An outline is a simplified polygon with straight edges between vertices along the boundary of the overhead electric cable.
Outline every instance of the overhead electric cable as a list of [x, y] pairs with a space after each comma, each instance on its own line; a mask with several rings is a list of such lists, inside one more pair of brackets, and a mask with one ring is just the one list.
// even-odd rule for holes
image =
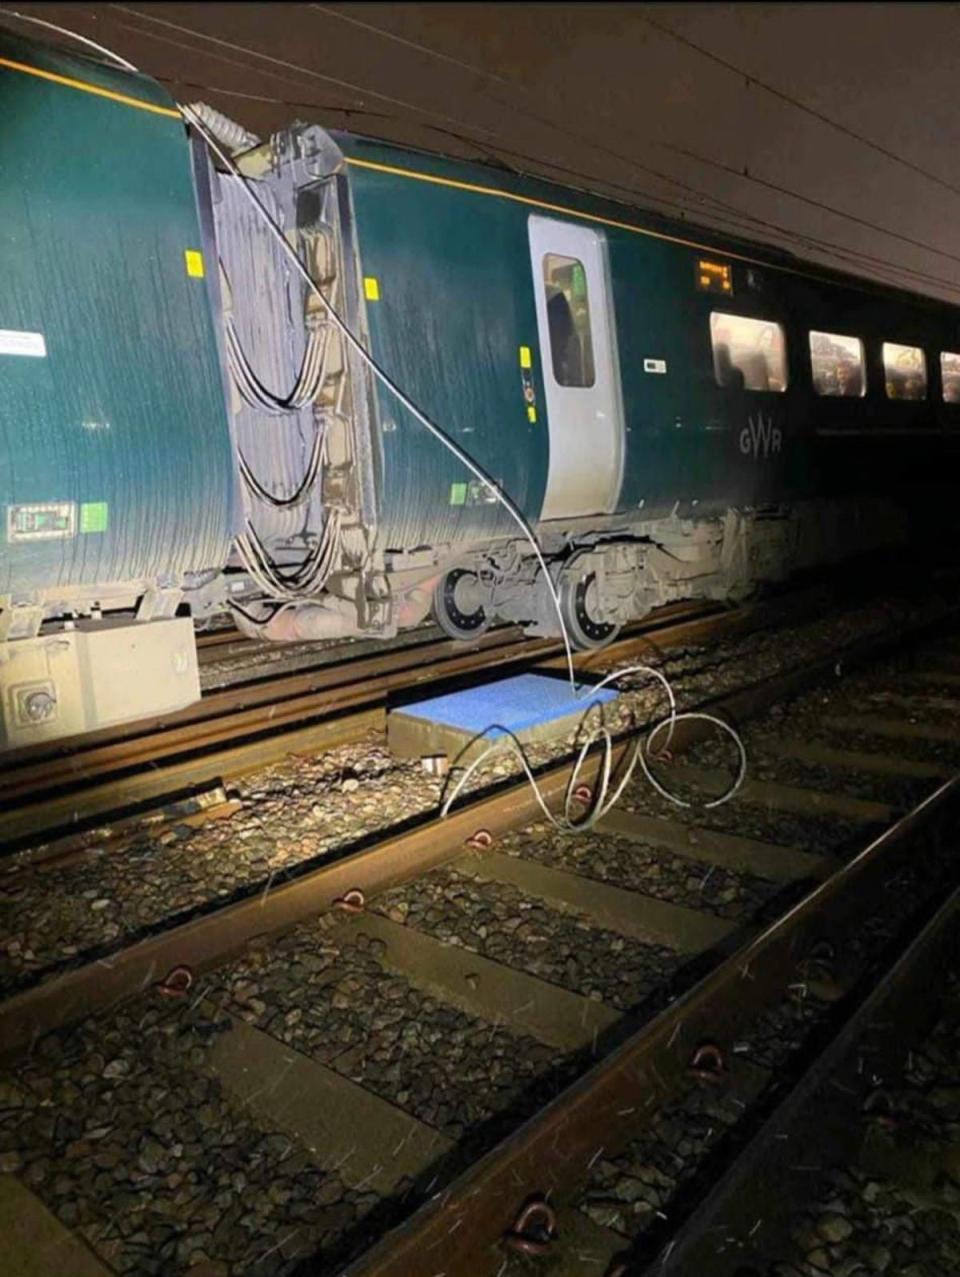
[[[197, 30], [124, 5], [114, 4], [111, 8], [138, 18], [167, 27], [270, 63], [294, 70], [314, 79], [322, 79], [354, 92], [376, 97], [426, 116], [432, 115], [456, 124], [460, 127], [473, 127], [455, 118], [397, 97], [383, 94], [341, 78], [331, 77], [295, 62], [277, 58], [262, 51]], [[519, 110], [542, 125], [569, 136], [575, 137], [602, 153], [645, 174], [689, 193], [698, 201], [718, 202], [716, 197], [681, 179], [652, 167], [575, 131], [571, 134], [568, 127], [523, 107], [518, 108], [514, 105], [504, 104], [505, 109]], [[896, 239], [901, 239], [921, 251], [959, 261], [960, 259], [926, 242], [912, 239], [878, 224], [867, 223], [857, 216], [835, 207], [823, 205], [823, 210], [854, 224], [861, 224]], [[886, 262], [884, 268], [894, 272], [903, 277], [924, 279], [924, 273], [894, 262]], [[788, 242], [803, 244], [809, 241], [802, 232], [780, 227], [777, 233], [788, 237]], [[840, 261], [850, 260], [849, 254], [858, 252], [840, 245], [817, 250], [830, 252]], [[749, 214], [739, 208], [737, 215], [763, 228], [773, 228], [775, 224]], [[948, 288], [952, 292], [960, 292], [960, 285], [954, 285], [935, 276], [929, 275], [925, 279], [936, 287]], [[660, 197], [637, 191], [639, 198], [652, 199], [669, 207], [671, 202]], [[651, 139], [648, 144], [684, 154], [682, 149]], [[787, 188], [782, 188], [779, 192], [805, 202], [814, 202]], [[909, 162], [891, 152], [887, 155], [911, 167]], [[660, 25], [655, 23], [645, 15], [639, 15], [647, 22], [661, 29]], [[947, 188], [960, 195], [960, 187], [953, 187], [946, 183]], [[763, 186], [764, 180], [753, 176], [752, 180]], [[761, 82], [756, 81], [762, 88], [777, 92]], [[691, 153], [688, 157], [711, 163]], [[488, 136], [496, 136], [488, 130], [478, 129]], [[136, 28], [146, 35], [156, 35], [141, 28]], [[851, 133], [866, 144], [873, 145], [867, 140]], [[666, 27], [662, 27], [663, 32], [675, 34]], [[746, 175], [734, 170], [735, 174], [742, 178]], [[932, 175], [920, 170], [933, 180], [938, 180]], [[836, 124], [827, 117], [823, 117], [826, 122]], [[673, 201], [673, 207], [681, 207], [677, 201]], [[475, 140], [471, 140], [471, 145], [479, 145]], [[729, 69], [733, 65], [724, 63]], [[534, 163], [542, 163], [534, 158]], [[746, 178], [751, 181], [751, 174]], [[324, 12], [322, 6], [319, 11]]]
[[841, 122], [824, 112], [779, 89], [673, 29], [668, 25], [651, 17], [647, 6], [642, 11], [638, 9], [636, 15], [641, 21], [720, 66], [741, 79], [753, 84], [778, 99], [848, 137], [956, 195], [960, 195], [960, 187], [915, 163]]

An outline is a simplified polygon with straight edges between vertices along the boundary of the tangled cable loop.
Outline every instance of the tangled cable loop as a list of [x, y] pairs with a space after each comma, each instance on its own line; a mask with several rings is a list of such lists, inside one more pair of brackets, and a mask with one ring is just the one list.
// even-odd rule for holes
[[[668, 714], [636, 741], [623, 772], [613, 788], [614, 736], [602, 718], [602, 704], [594, 699], [587, 705], [579, 728], [584, 729], [592, 712], [598, 710], [598, 722], [587, 730], [566, 786], [562, 813], [558, 816], [548, 807], [521, 743], [509, 729], [496, 724], [489, 726], [481, 736], [497, 730], [500, 734], [465, 770], [442, 803], [440, 816], [444, 818], [475, 772], [497, 751], [508, 748], [516, 755], [546, 819], [562, 832], [580, 832], [590, 829], [613, 809], [629, 784], [638, 765], [650, 785], [664, 798], [676, 806], [714, 808], [731, 800], [743, 784], [747, 768], [746, 747], [733, 725], [705, 711], [678, 711], [674, 690], [664, 674], [652, 666], [638, 665], [613, 672], [596, 684], [577, 693], [583, 698], [594, 696], [608, 684], [631, 675], [646, 675], [659, 682], [668, 701]], [[699, 803], [684, 798], [670, 790], [653, 774], [650, 763], [668, 751], [678, 724], [697, 720], [714, 725], [733, 740], [738, 752], [738, 767], [733, 781], [718, 797]], [[586, 759], [597, 741], [602, 743], [603, 753], [591, 808], [582, 818], [573, 819], [570, 808], [581, 785], [580, 776]], [[652, 744], [665, 731], [665, 738], [655, 752]]]

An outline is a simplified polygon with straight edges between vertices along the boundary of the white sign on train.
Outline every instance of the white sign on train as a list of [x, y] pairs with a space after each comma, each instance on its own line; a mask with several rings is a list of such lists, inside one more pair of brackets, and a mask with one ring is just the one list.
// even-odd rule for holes
[[44, 334], [18, 330], [0, 330], [0, 355], [8, 355], [46, 358], [47, 352]]

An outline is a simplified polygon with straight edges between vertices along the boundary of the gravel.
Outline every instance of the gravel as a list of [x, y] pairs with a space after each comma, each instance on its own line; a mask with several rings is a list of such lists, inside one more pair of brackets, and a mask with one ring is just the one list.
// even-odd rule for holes
[[282, 673], [317, 668], [352, 660], [365, 655], [381, 656], [388, 652], [413, 647], [445, 637], [436, 625], [427, 623], [406, 631], [389, 641], [362, 639], [347, 641], [341, 639], [291, 643], [251, 640], [234, 633], [228, 645], [199, 649], [201, 689], [205, 692], [275, 677]]
[[[9, 992], [72, 963], [103, 955], [147, 932], [182, 921], [201, 911], [263, 889], [265, 885], [312, 866], [371, 835], [436, 812], [444, 783], [425, 774], [416, 762], [393, 760], [380, 739], [373, 738], [329, 751], [318, 757], [294, 757], [242, 780], [231, 793], [243, 806], [232, 818], [194, 828], [184, 824], [152, 826], [119, 845], [95, 844], [77, 860], [45, 870], [8, 861], [0, 892], [0, 993]], [[837, 645], [879, 630], [918, 612], [914, 605], [870, 604], [801, 625], [779, 627], [715, 646], [673, 651], [657, 663], [673, 681], [681, 705], [707, 698], [834, 650]], [[786, 818], [767, 819], [761, 812], [723, 808], [709, 814], [713, 826], [816, 850], [849, 836], [858, 842], [865, 831]], [[609, 721], [620, 728], [662, 713], [662, 694], [649, 685], [617, 702]], [[517, 775], [517, 760], [504, 752], [491, 758], [474, 776], [472, 790]], [[565, 754], [569, 741], [530, 747], [530, 762], [538, 767]], [[670, 806], [662, 814], [688, 819]]]
[[955, 743], [896, 738], [866, 731], [825, 726], [818, 731], [818, 738], [822, 743], [853, 750], [890, 755], [912, 761], [934, 763], [960, 768], [960, 739]]
[[876, 1130], [853, 1163], [825, 1168], [823, 1191], [792, 1219], [789, 1239], [778, 1257], [763, 1268], [764, 1277], [818, 1277], [825, 1273], [846, 1277], [855, 1273], [887, 1274], [891, 1277], [942, 1277], [960, 1270], [960, 982], [955, 970], [946, 981], [946, 1002], [937, 1024], [908, 1053], [901, 1083], [884, 1088], [897, 1123], [895, 1135]]
[[[226, 1015], [144, 999], [72, 1031], [42, 1039], [16, 1072], [0, 1072], [0, 1172], [19, 1174], [67, 1226], [79, 1230], [119, 1273], [176, 1274], [209, 1258], [255, 1277], [273, 1277], [316, 1248], [344, 1255], [384, 1204], [374, 1194], [349, 1188], [275, 1131], [263, 1130], [229, 1104], [202, 1068], [208, 1048], [227, 1024]], [[234, 790], [243, 807], [230, 821], [149, 828], [108, 853], [106, 845], [49, 872], [10, 863], [0, 894], [0, 990], [110, 950], [144, 932], [262, 888], [375, 832], [436, 809], [441, 785], [413, 763], [400, 763], [372, 738], [313, 758], [294, 758], [243, 780]], [[456, 1137], [494, 1132], [497, 1122], [543, 1103], [560, 1084], [562, 1070], [547, 1047], [447, 1008], [383, 968], [375, 940], [364, 940], [361, 921], [350, 944], [337, 937], [332, 923], [301, 930], [272, 950], [257, 946], [201, 986], [240, 1015]], [[453, 870], [440, 870], [377, 903], [390, 917], [624, 1010], [671, 992], [682, 964], [677, 954], [596, 929], [575, 911], [550, 908], [506, 885], [479, 884]], [[877, 606], [715, 647], [673, 653], [663, 664], [684, 704], [773, 673], [890, 623], [904, 612]], [[541, 859], [573, 867], [588, 860], [596, 877], [654, 895], [735, 915], [763, 905], [770, 884], [718, 871], [694, 890], [689, 861], [633, 844], [580, 837], [544, 843]], [[700, 1094], [663, 1118], [671, 1162], [647, 1147], [636, 1151], [657, 1174], [648, 1180], [627, 1162], [598, 1162], [599, 1188], [615, 1204], [660, 1200], [706, 1152], [733, 1117], [721, 1096]], [[801, 821], [736, 804], [707, 813], [659, 807], [659, 813], [815, 851], [864, 845], [867, 829], [840, 821]], [[809, 997], [781, 1021], [751, 1035], [756, 1057], [774, 1060], [816, 1020]], [[656, 712], [657, 695], [644, 690], [617, 706], [617, 723]], [[504, 756], [487, 764], [478, 786], [515, 773], [515, 762]], [[559, 756], [563, 744], [530, 749], [535, 765]], [[883, 938], [867, 926], [850, 942], [862, 946]], [[813, 727], [823, 703], [790, 724]], [[892, 1245], [889, 1272], [909, 1272]], [[852, 681], [842, 693], [862, 698], [863, 689]], [[537, 855], [521, 842], [512, 854]], [[956, 1077], [940, 1088], [960, 1092]], [[652, 802], [634, 790], [634, 804]], [[944, 1259], [938, 1272], [958, 1270]]]
[[776, 1072], [783, 1069], [803, 1048], [813, 1032], [829, 1016], [831, 1004], [819, 998], [801, 982], [779, 1003], [761, 1013], [746, 1032], [742, 1034], [736, 1045], [737, 1054], [754, 1064]]
[[890, 1277], [947, 1277], [960, 1271], [960, 1188], [954, 1180], [945, 1178], [936, 1190], [919, 1191], [910, 1185], [848, 1167], [825, 1173], [826, 1186], [816, 1203], [797, 1217], [785, 1255], [762, 1269], [765, 1277], [811, 1277], [886, 1274]]
[[671, 780], [668, 767], [657, 767], [656, 773], [663, 783], [693, 805], [686, 808], [678, 807], [659, 797], [644, 782], [634, 782], [624, 793], [622, 805], [628, 810], [796, 849], [844, 858], [862, 849], [880, 827], [837, 817], [797, 815], [760, 806], [737, 797], [721, 806], [708, 809], [700, 805], [704, 794], [690, 786]]
[[[798, 1225], [802, 1242], [797, 1253], [767, 1270], [764, 1277], [823, 1277], [824, 1272], [846, 1277], [861, 1271], [929, 1277], [960, 1271], [960, 1152], [960, 979], [953, 979], [953, 1002], [933, 1035], [909, 1056], [908, 1081], [913, 1090], [893, 1091], [893, 1106], [914, 1131], [949, 1144], [948, 1163], [954, 1178], [935, 1203], [925, 1200], [930, 1213], [921, 1226], [941, 1266], [911, 1270], [910, 1235], [900, 1236], [900, 1250], [875, 1227], [887, 1205], [878, 1184], [873, 1181], [868, 1216], [858, 1221], [853, 1189], [840, 1201], [835, 1186]], [[710, 1154], [724, 1155], [717, 1145], [740, 1121], [751, 1123], [764, 1104], [748, 1107], [730, 1093], [693, 1085], [685, 1093], [661, 1106], [621, 1154], [597, 1160], [578, 1205], [594, 1222], [635, 1239], [670, 1218], [681, 1189], [688, 1190], [697, 1176], [710, 1176]], [[735, 1058], [768, 1071], [772, 1086], [800, 1065], [813, 1038], [836, 1006], [818, 996], [816, 981], [838, 973], [855, 980], [876, 959], [909, 915], [941, 884], [952, 853], [946, 847], [917, 856], [888, 879], [881, 905], [872, 916], [859, 918], [837, 954], [824, 948], [778, 1003], [760, 1013], [730, 1046]], [[945, 1200], [954, 1214], [949, 1226], [936, 1215]], [[904, 1207], [901, 1199], [889, 1228], [901, 1226]], [[856, 1172], [846, 1170], [848, 1182], [855, 1186]]]
[[291, 1263], [319, 1248], [349, 1250], [349, 1236], [380, 1203], [375, 1194], [347, 1188], [334, 1172], [315, 1163], [283, 1133], [261, 1129], [226, 1103], [215, 1080], [200, 1072], [209, 1045], [225, 1027], [225, 1021], [184, 1005], [173, 1007], [145, 999], [65, 1033], [45, 1037], [15, 1072], [0, 1073], [0, 1158], [5, 1169], [16, 1171], [64, 1225], [82, 1235], [118, 1273], [170, 1277], [206, 1260], [228, 1264], [232, 1272], [268, 1277], [288, 1271]]
[[755, 914], [778, 892], [778, 885], [749, 874], [734, 872], [674, 854], [666, 850], [607, 834], [564, 835], [545, 821], [498, 840], [497, 849], [509, 855], [532, 860], [685, 907], [707, 911], [726, 918], [738, 918]]
[[[788, 723], [781, 727], [778, 720], [767, 717], [743, 734], [750, 762], [749, 776], [754, 780], [768, 781], [828, 793], [843, 792], [847, 796], [887, 803], [898, 809], [909, 809], [935, 787], [938, 782], [934, 779], [914, 779], [888, 775], [839, 765], [811, 763], [788, 756], [780, 749], [781, 742], [794, 742], [800, 739]], [[721, 743], [709, 742], [697, 751], [697, 761], [706, 766], [730, 766], [731, 759]], [[822, 736], [818, 735], [818, 743], [823, 743]]]
[[[734, 1086], [715, 1087], [705, 1083], [691, 1085], [685, 1092], [659, 1106], [638, 1134], [619, 1155], [596, 1159], [577, 1205], [594, 1223], [634, 1238], [667, 1222], [673, 1214], [676, 1195], [681, 1189], [688, 1190], [695, 1177], [708, 1174], [708, 1159], [715, 1153], [722, 1158], [721, 1142], [740, 1122], [752, 1120], [752, 1110]], [[829, 1009], [827, 1004], [792, 994], [778, 1007], [759, 1016], [732, 1047], [736, 1057], [772, 1070], [780, 1070], [795, 1057], [815, 1026]]]
[[646, 1003], [654, 992], [661, 996], [672, 985], [685, 960], [662, 946], [640, 943], [596, 926], [589, 918], [572, 910], [550, 907], [508, 885], [476, 880], [450, 869], [438, 869], [418, 880], [412, 887], [399, 887], [376, 900], [375, 907], [388, 918], [571, 990], [625, 1011]]
[[930, 742], [834, 726], [823, 721], [829, 716], [865, 716], [890, 719], [922, 726], [955, 728], [960, 701], [950, 690], [945, 697], [931, 686], [932, 700], [912, 693], [912, 686], [900, 683], [903, 668], [911, 668], [907, 662], [900, 665], [887, 662], [827, 686], [779, 711], [778, 731], [795, 740], [814, 739], [837, 747], [924, 762], [955, 764], [960, 762], [960, 742]]
[[244, 807], [232, 819], [212, 822], [197, 828], [182, 824], [144, 830], [124, 846], [112, 847], [106, 842], [64, 867], [39, 865], [18, 871], [10, 861], [6, 881], [0, 880], [0, 926], [5, 938], [0, 953], [0, 991], [9, 991], [26, 978], [79, 957], [95, 956], [162, 925], [172, 925], [216, 905], [242, 897], [322, 859], [333, 850], [358, 839], [392, 812], [408, 814], [418, 799], [423, 810], [436, 803], [439, 789], [415, 764], [396, 762], [380, 741], [371, 737], [365, 746], [338, 747], [317, 758], [296, 758], [240, 781], [234, 790]]
[[594, 1223], [632, 1238], [669, 1217], [667, 1207], [679, 1187], [690, 1180], [706, 1157], [743, 1115], [743, 1104], [734, 1097], [705, 1085], [691, 1089], [680, 1098], [661, 1106], [642, 1135], [631, 1142], [623, 1154], [613, 1158], [599, 1158], [591, 1169], [589, 1182], [577, 1205]]
[[456, 1140], [486, 1124], [485, 1140], [554, 1097], [565, 1073], [558, 1066], [554, 1051], [530, 1037], [491, 1025], [424, 993], [403, 977], [393, 973], [382, 963], [383, 942], [364, 935], [362, 920], [349, 928], [329, 918], [297, 929], [271, 946], [256, 946], [217, 975], [217, 999], [239, 1017], [355, 1081]]

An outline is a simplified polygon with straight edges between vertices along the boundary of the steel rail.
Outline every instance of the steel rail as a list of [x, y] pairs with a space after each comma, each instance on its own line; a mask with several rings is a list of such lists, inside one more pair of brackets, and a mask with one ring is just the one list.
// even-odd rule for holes
[[566, 1194], [583, 1184], [599, 1149], [609, 1156], [637, 1129], [626, 1127], [625, 1110], [652, 1108], [688, 1083], [688, 1066], [694, 1049], [704, 1041], [732, 1045], [738, 1032], [788, 984], [815, 940], [862, 914], [868, 893], [880, 892], [893, 869], [914, 849], [918, 835], [929, 831], [932, 823], [960, 811], [960, 775], [947, 782], [770, 926], [720, 963], [701, 982], [618, 1047], [540, 1113], [346, 1269], [342, 1277], [417, 1277], [440, 1271], [447, 1277], [481, 1277], [498, 1272], [505, 1258], [500, 1243], [526, 1202], [548, 1197], [559, 1218]]
[[[715, 1277], [743, 1271], [744, 1251], [759, 1252], [775, 1238], [804, 1196], [822, 1183], [811, 1175], [809, 1166], [824, 1166], [829, 1157], [847, 1156], [863, 1137], [864, 1117], [861, 1101], [866, 1097], [859, 1053], [867, 1045], [871, 1076], [906, 1053], [912, 1030], [930, 1014], [929, 981], [935, 985], [946, 961], [955, 961], [960, 944], [956, 923], [960, 912], [960, 890], [956, 888], [905, 946], [898, 944], [896, 954], [846, 999], [844, 1020], [800, 1076], [787, 1085], [778, 1103], [726, 1168], [722, 1176], [651, 1262], [627, 1261], [624, 1272], [651, 1277], [682, 1277], [686, 1273], [709, 1271]], [[716, 1239], [720, 1227], [724, 1238], [735, 1238], [739, 1246], [725, 1246], [719, 1255]], [[810, 1121], [813, 1108], [818, 1121]]]
[[[500, 783], [496, 788], [455, 807], [444, 821], [430, 816], [400, 835], [385, 830], [378, 841], [333, 855], [319, 865], [306, 862], [293, 878], [278, 884], [252, 886], [245, 897], [173, 924], [157, 934], [100, 954], [0, 1002], [0, 1054], [23, 1047], [40, 1034], [131, 996], [179, 965], [200, 969], [233, 954], [258, 935], [279, 931], [325, 911], [350, 890], [360, 889], [367, 898], [419, 875], [454, 856], [480, 828], [496, 835], [535, 819], [540, 810], [525, 779]], [[770, 678], [710, 702], [711, 709], [735, 720], [749, 717], [779, 700], [830, 677], [837, 664], [837, 652], [784, 675]], [[930, 619], [896, 628], [851, 645], [842, 654], [850, 668], [918, 637], [933, 623]], [[545, 800], [559, 806], [568, 787], [570, 759], [546, 767], [537, 777]], [[686, 722], [675, 733], [672, 749], [681, 751], [710, 732], [702, 722]], [[589, 785], [600, 764], [597, 750], [584, 767], [582, 780]], [[616, 765], [622, 761], [634, 738], [626, 732], [615, 748]]]
[[[64, 756], [43, 756], [41, 747], [6, 756], [0, 779], [0, 846], [16, 847], [42, 834], [48, 837], [62, 827], [77, 827], [165, 796], [183, 794], [279, 760], [291, 752], [348, 743], [381, 728], [387, 698], [429, 682], [432, 688], [469, 674], [537, 665], [545, 669], [563, 667], [558, 642], [486, 638], [467, 651], [452, 639], [431, 645], [429, 662], [421, 646], [215, 693], [176, 715], [130, 726], [125, 737], [100, 732]], [[596, 665], [657, 655], [670, 648], [729, 637], [804, 614], [823, 603], [822, 591], [816, 590], [768, 602], [666, 622], [646, 622], [603, 651], [579, 654], [577, 666], [587, 674]]]
[[458, 645], [450, 639], [281, 675], [208, 692], [197, 703], [175, 712], [89, 733], [72, 741], [33, 745], [4, 755], [4, 772], [0, 779], [0, 796], [10, 795], [39, 777], [53, 762], [69, 768], [78, 777], [94, 774], [98, 767], [112, 765], [115, 761], [148, 756], [152, 751], [169, 747], [171, 752], [192, 738], [199, 741], [223, 731], [225, 722], [248, 726], [264, 716], [265, 707], [288, 705], [302, 713], [308, 705], [323, 705], [323, 696], [310, 700], [314, 693], [324, 694], [335, 705], [337, 691], [360, 687], [437, 662], [442, 670], [449, 661], [453, 673], [474, 668], [487, 653], [510, 653], [522, 646], [513, 635], [508, 642], [498, 633], [475, 643]]
[[[560, 641], [525, 639], [515, 627], [506, 627], [469, 643], [443, 638], [249, 682], [208, 692], [198, 703], [166, 715], [143, 719], [61, 742], [43, 743], [4, 753], [0, 785], [0, 801], [12, 801], [19, 788], [43, 777], [53, 763], [67, 767], [77, 779], [95, 774], [96, 768], [158, 752], [168, 740], [172, 751], [191, 739], [215, 739], [226, 721], [237, 723], [239, 735], [259, 722], [275, 722], [278, 712], [301, 718], [327, 707], [334, 710], [365, 696], [371, 702], [408, 687], [483, 670], [511, 662], [535, 662], [551, 669], [564, 666]], [[584, 670], [629, 656], [647, 644], [658, 650], [749, 631], [765, 624], [780, 623], [824, 605], [824, 591], [817, 589], [731, 610], [688, 610], [679, 617], [660, 613], [635, 626], [606, 649], [577, 654], [577, 667]]]

